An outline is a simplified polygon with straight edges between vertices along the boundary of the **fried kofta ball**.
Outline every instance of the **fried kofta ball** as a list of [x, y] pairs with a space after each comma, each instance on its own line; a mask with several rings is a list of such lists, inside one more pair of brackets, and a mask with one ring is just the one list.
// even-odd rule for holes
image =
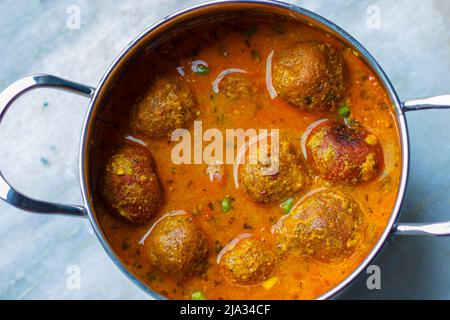
[[194, 116], [196, 112], [196, 101], [187, 83], [180, 76], [174, 75], [167, 75], [157, 79], [146, 93], [144, 98], [132, 108], [130, 119], [130, 127], [134, 134], [142, 134], [151, 137], [160, 137], [171, 133], [173, 130], [187, 126]]
[[135, 225], [142, 225], [148, 222], [151, 218], [158, 210], [163, 198], [163, 190], [159, 179], [155, 171], [154, 163], [151, 155], [149, 151], [143, 147], [125, 146], [116, 151], [109, 159], [106, 166], [101, 184], [101, 191], [107, 202], [118, 215], [126, 221]]
[[230, 282], [242, 285], [251, 285], [256, 284], [265, 280], [270, 276], [274, 268], [275, 262], [274, 253], [259, 240], [254, 237], [249, 237], [242, 239], [235, 239], [229, 247], [224, 248], [224, 252], [220, 259], [219, 263], [222, 268], [224, 275]]
[[208, 244], [206, 236], [202, 229], [195, 223], [190, 215], [186, 214], [172, 214], [164, 217], [155, 224], [149, 236], [145, 241], [146, 250], [148, 253], [151, 263], [162, 271], [176, 279], [183, 280], [193, 276], [200, 275], [206, 270], [208, 254]]
[[247, 76], [243, 74], [237, 73], [233, 73], [223, 78], [219, 85], [219, 92], [225, 95], [229, 100], [234, 101], [241, 99], [246, 99], [250, 98], [255, 94], [256, 90], [251, 84]]
[[[281, 141], [279, 144], [279, 151], [277, 155], [271, 155], [272, 149], [270, 143], [258, 148], [257, 152], [251, 152], [240, 169], [239, 173], [241, 184], [248, 195], [256, 202], [266, 204], [272, 204], [278, 202], [284, 198], [295, 194], [301, 191], [304, 187], [306, 183], [306, 179], [300, 159], [292, 149], [288, 141]], [[261, 150], [265, 150], [264, 154], [261, 154]]]
[[352, 254], [362, 236], [361, 227], [363, 219], [363, 215], [358, 205], [349, 197], [342, 192], [325, 190], [317, 192], [307, 198], [301, 203], [293, 208], [289, 215], [284, 217], [275, 225], [274, 232], [278, 239], [278, 248], [283, 252], [289, 251], [295, 255], [301, 256], [304, 255], [312, 257], [317, 260], [325, 263], [334, 262], [338, 263], [347, 258]]
[[351, 184], [360, 184], [371, 180], [378, 175], [383, 165], [383, 154], [382, 149], [377, 137], [369, 132], [360, 125], [349, 126], [339, 121], [327, 121], [316, 128], [310, 133], [306, 141], [306, 147], [307, 157], [311, 162], [316, 171], [326, 180], [337, 182], [343, 182]]
[[305, 110], [311, 111], [315, 110], [326, 111], [333, 109], [337, 104], [343, 95], [344, 89], [344, 66], [342, 55], [333, 47], [327, 43], [316, 41], [303, 41], [287, 49], [274, 56], [272, 79], [274, 88], [280, 96], [292, 104]]

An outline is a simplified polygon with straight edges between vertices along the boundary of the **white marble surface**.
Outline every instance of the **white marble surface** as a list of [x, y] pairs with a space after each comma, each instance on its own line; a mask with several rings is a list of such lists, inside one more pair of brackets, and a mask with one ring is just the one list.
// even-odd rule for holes
[[[50, 73], [95, 86], [106, 68], [125, 45], [148, 26], [165, 16], [199, 1], [154, 0], [150, 1], [72, 0], [68, 1], [42, 0], [2, 0], [0, 6], [0, 90], [21, 77], [40, 72]], [[34, 215], [19, 211], [0, 201], [0, 299], [148, 299], [148, 296], [126, 278], [106, 255], [86, 220]], [[450, 2], [443, 0], [370, 0], [309, 0], [305, 1], [292, 1], [314, 11], [335, 22], [352, 34], [377, 58], [396, 87], [401, 98], [406, 99], [450, 92]], [[89, 100], [59, 92], [40, 90], [21, 98], [4, 119], [0, 129], [0, 169], [20, 191], [37, 198], [66, 203], [81, 203], [77, 169], [78, 146], [81, 126]], [[439, 221], [450, 220], [450, 143], [450, 112], [431, 111], [407, 115], [411, 133], [412, 160], [410, 182], [402, 217], [403, 221]], [[376, 262], [382, 269], [382, 291], [368, 291], [365, 286], [365, 277], [356, 282], [344, 298], [427, 298], [450, 299], [450, 239], [403, 238], [395, 240]], [[81, 11], [82, 24], [80, 30], [70, 30], [66, 27], [67, 9], [69, 5], [78, 5]], [[367, 7], [375, 4], [381, 9], [382, 25], [380, 30], [367, 29]], [[70, 290], [67, 285], [67, 270], [71, 265], [79, 266], [81, 273], [81, 285], [79, 290]]]

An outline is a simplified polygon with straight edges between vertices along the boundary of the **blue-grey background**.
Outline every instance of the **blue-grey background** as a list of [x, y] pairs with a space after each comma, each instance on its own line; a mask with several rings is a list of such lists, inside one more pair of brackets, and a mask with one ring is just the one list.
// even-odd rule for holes
[[[67, 1], [45, 0], [0, 0], [0, 90], [21, 77], [42, 72], [54, 74], [76, 81], [95, 86], [116, 55], [141, 31], [165, 16], [200, 1], [151, 0], [120, 1], [106, 0], [73, 0]], [[87, 220], [34, 215], [17, 210], [0, 201], [0, 299], [149, 299], [146, 295], [120, 272], [102, 249]], [[450, 92], [450, 2], [445, 0], [368, 0], [310, 0], [306, 1], [291, 1], [314, 11], [335, 22], [353, 35], [373, 53], [388, 74], [402, 99], [408, 99]], [[77, 156], [81, 127], [88, 103], [87, 99], [60, 92], [41, 90], [29, 94], [18, 101], [4, 119], [0, 129], [0, 168], [13, 185], [26, 194], [40, 199], [78, 204], [82, 202], [78, 182]], [[450, 111], [427, 111], [408, 114], [411, 137], [412, 160], [409, 187], [402, 217], [402, 221], [450, 221], [449, 167], [450, 163]], [[450, 299], [450, 238], [397, 238], [377, 260], [382, 272], [382, 291], [370, 291], [365, 287], [366, 274], [345, 294], [343, 298], [423, 298]], [[81, 14], [81, 28], [76, 30], [67, 29], [68, 9], [72, 5], [78, 6]], [[381, 9], [381, 29], [371, 29], [366, 26], [372, 4]], [[81, 288], [73, 291], [67, 285], [71, 265], [78, 267], [81, 273]]]

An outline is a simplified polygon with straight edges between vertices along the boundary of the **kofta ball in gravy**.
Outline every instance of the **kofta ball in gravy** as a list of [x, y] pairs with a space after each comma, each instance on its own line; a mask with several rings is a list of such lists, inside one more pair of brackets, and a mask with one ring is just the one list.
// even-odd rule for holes
[[344, 70], [342, 54], [329, 44], [317, 41], [305, 41], [299, 43], [284, 50], [274, 56], [272, 79], [274, 87], [278, 94], [293, 105], [305, 110], [313, 111], [326, 111], [334, 108], [337, 104], [343, 95], [344, 89]]
[[290, 252], [299, 256], [309, 256], [319, 261], [326, 263], [339, 262], [349, 257], [354, 251], [356, 246], [361, 238], [361, 227], [363, 219], [363, 215], [357, 203], [351, 198], [342, 192], [336, 191], [325, 190], [314, 193], [308, 197], [298, 205], [294, 207], [288, 216], [282, 218], [274, 227], [274, 232], [278, 239], [278, 248], [283, 252]]
[[101, 184], [101, 192], [109, 205], [119, 217], [131, 224], [138, 225], [142, 225], [146, 223], [154, 216], [161, 204], [163, 197], [163, 190], [159, 179], [156, 173], [152, 156], [148, 150], [143, 147], [125, 146], [116, 151], [109, 159], [106, 165]]
[[224, 275], [230, 282], [242, 285], [253, 285], [261, 282], [267, 279], [271, 274], [274, 268], [275, 262], [274, 253], [259, 240], [252, 236], [241, 239], [237, 238], [227, 247], [223, 248], [223, 254], [220, 258], [219, 264], [222, 268]]
[[[256, 152], [250, 152], [240, 169], [239, 174], [239, 178], [245, 191], [255, 202], [265, 204], [272, 204], [278, 202], [284, 198], [295, 194], [299, 192], [305, 187], [306, 181], [306, 177], [300, 160], [288, 141], [281, 141], [279, 144], [279, 151], [278, 155], [271, 155], [272, 149], [270, 143], [258, 147]], [[278, 170], [271, 172], [270, 171], [278, 166]], [[263, 155], [261, 150], [265, 150]]]
[[143, 99], [135, 105], [132, 109], [130, 117], [130, 126], [134, 134], [141, 134], [150, 137], [160, 137], [170, 134], [173, 130], [189, 126], [196, 112], [196, 101], [188, 85], [184, 79], [177, 75], [165, 75], [156, 79], [146, 93]]
[[208, 251], [208, 244], [206, 236], [202, 229], [195, 223], [190, 215], [186, 214], [170, 214], [165, 216], [155, 224], [149, 236], [145, 241], [146, 252], [148, 253], [151, 263], [165, 273], [176, 279], [181, 280], [202, 274], [206, 269], [207, 265]]
[[354, 125], [350, 126], [341, 121], [328, 121], [315, 128], [309, 135], [306, 142], [307, 159], [311, 162], [317, 173], [327, 180], [337, 182], [345, 182], [351, 184], [360, 184], [371, 180], [378, 175], [383, 165], [383, 155], [381, 146], [377, 137], [369, 132], [360, 125]]

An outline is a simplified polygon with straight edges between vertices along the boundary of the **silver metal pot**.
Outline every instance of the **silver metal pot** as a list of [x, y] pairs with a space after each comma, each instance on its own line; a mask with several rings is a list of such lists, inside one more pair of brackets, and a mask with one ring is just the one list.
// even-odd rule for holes
[[318, 298], [327, 299], [333, 297], [349, 285], [369, 264], [380, 251], [388, 238], [394, 235], [417, 235], [450, 236], [450, 222], [429, 224], [407, 223], [397, 223], [406, 190], [409, 168], [409, 140], [405, 113], [413, 111], [450, 108], [450, 95], [405, 102], [401, 102], [392, 85], [380, 66], [365, 48], [338, 26], [316, 14], [296, 6], [280, 2], [261, 0], [249, 0], [247, 1], [217, 1], [199, 5], [179, 12], [164, 19], [144, 32], [128, 45], [107, 70], [96, 88], [73, 82], [49, 75], [36, 75], [25, 78], [14, 83], [0, 94], [0, 121], [14, 101], [26, 92], [38, 88], [52, 88], [67, 91], [87, 97], [91, 100], [84, 123], [81, 139], [79, 158], [80, 182], [84, 205], [70, 205], [50, 203], [32, 199], [15, 190], [6, 180], [0, 172], [0, 198], [16, 207], [33, 213], [50, 214], [58, 214], [82, 217], [88, 217], [103, 247], [119, 268], [135, 283], [154, 298], [164, 299], [141, 281], [124, 266], [107, 241], [95, 214], [92, 199], [92, 177], [90, 177], [90, 154], [91, 142], [95, 135], [93, 128], [102, 105], [102, 101], [108, 90], [113, 88], [119, 74], [126, 68], [130, 60], [143, 50], [149, 50], [160, 38], [185, 25], [197, 24], [209, 19], [213, 19], [244, 11], [249, 11], [280, 14], [305, 22], [334, 36], [357, 51], [378, 76], [395, 107], [402, 148], [402, 173], [396, 203], [384, 232], [370, 253], [357, 269], [336, 287]]

